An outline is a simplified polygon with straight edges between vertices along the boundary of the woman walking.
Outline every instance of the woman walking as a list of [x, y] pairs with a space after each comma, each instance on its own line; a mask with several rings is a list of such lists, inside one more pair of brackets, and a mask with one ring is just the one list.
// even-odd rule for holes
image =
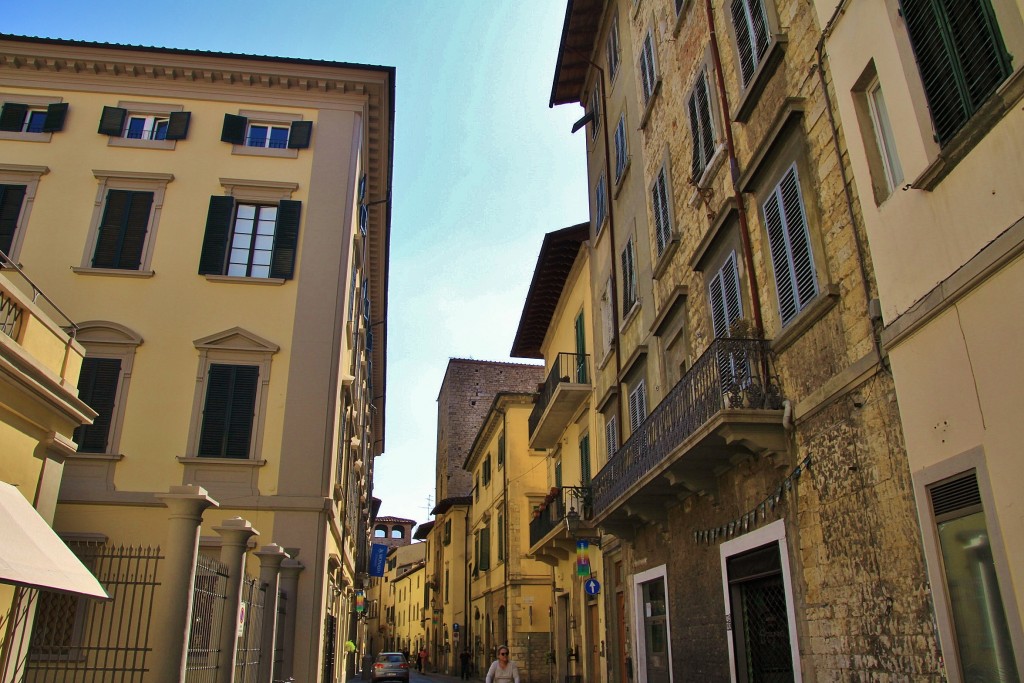
[[492, 663], [486, 675], [485, 683], [505, 683], [509, 682], [520, 683], [520, 678], [518, 669], [515, 663], [509, 660], [509, 648], [503, 645], [498, 648], [498, 659]]

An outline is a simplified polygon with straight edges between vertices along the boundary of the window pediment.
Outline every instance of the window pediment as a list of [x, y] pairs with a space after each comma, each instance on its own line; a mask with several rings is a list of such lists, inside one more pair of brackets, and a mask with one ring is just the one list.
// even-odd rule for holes
[[275, 354], [280, 350], [279, 346], [251, 332], [237, 326], [227, 330], [195, 340], [193, 344], [198, 349], [208, 349], [224, 351], [237, 351]]
[[118, 323], [106, 321], [91, 320], [79, 324], [75, 337], [80, 342], [87, 345], [99, 345], [103, 344], [112, 345], [126, 345], [139, 346], [144, 342], [141, 335], [127, 327]]

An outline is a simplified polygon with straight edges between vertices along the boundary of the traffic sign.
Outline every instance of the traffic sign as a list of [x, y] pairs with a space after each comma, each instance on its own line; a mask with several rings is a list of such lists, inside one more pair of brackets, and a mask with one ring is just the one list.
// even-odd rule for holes
[[598, 580], [593, 578], [591, 578], [584, 582], [584, 586], [585, 592], [589, 595], [595, 595], [599, 594], [600, 590], [600, 584]]

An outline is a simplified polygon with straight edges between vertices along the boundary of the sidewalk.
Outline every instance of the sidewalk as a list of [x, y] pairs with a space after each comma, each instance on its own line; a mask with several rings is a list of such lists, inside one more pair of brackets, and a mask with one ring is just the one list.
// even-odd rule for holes
[[[416, 683], [427, 681], [432, 681], [435, 683], [462, 683], [463, 680], [457, 675], [452, 675], [430, 672], [422, 674], [413, 670], [411, 679]], [[468, 680], [472, 683], [480, 683], [484, 680], [484, 676], [470, 676]]]

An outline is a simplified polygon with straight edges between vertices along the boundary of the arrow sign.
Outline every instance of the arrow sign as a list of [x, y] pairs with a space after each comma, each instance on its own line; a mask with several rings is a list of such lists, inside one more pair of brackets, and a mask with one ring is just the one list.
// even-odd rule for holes
[[585, 592], [589, 595], [595, 595], [599, 594], [600, 590], [600, 585], [599, 581], [593, 578], [591, 578], [584, 582], [584, 588]]

